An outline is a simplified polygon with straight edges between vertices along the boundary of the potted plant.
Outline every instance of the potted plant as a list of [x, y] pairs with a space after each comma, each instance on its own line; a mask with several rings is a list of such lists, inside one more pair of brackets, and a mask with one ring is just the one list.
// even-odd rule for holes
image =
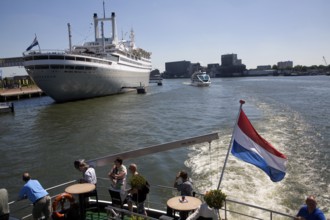
[[219, 209], [222, 207], [223, 207], [225, 199], [226, 199], [226, 194], [224, 193], [220, 190], [213, 190], [206, 192], [206, 193], [204, 197], [205, 202], [207, 203], [210, 208]]

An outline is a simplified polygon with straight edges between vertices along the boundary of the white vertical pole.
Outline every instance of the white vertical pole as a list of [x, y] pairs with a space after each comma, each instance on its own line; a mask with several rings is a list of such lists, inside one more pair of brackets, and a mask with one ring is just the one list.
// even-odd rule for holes
[[241, 112], [242, 106], [245, 102], [244, 100], [240, 100], [240, 106], [237, 118], [236, 119], [235, 125], [233, 130], [230, 142], [226, 156], [224, 163], [224, 166], [223, 166], [221, 175], [217, 189], [219, 189], [221, 184], [224, 173], [228, 159], [232, 144], [233, 140], [233, 135], [236, 128], [239, 117]]

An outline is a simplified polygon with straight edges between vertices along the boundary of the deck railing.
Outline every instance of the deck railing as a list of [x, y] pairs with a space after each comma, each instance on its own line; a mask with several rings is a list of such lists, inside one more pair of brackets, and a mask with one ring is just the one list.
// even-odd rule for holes
[[[258, 206], [234, 200], [227, 198], [224, 206], [220, 211], [220, 215], [222, 219], [243, 219], [274, 220], [287, 220], [294, 219], [294, 216]], [[166, 203], [168, 199], [174, 196], [178, 196], [178, 192], [175, 188], [166, 186], [158, 185], [152, 185], [150, 192], [147, 199], [145, 203], [145, 208], [150, 209], [162, 210], [165, 214], [167, 209]], [[31, 213], [32, 211], [32, 204], [26, 200], [21, 201], [13, 201], [9, 203], [10, 207], [10, 216], [19, 219], [32, 219]], [[97, 187], [99, 200], [102, 201], [112, 201], [108, 191], [110, 183], [107, 178], [98, 178], [98, 183]], [[72, 180], [49, 188], [45, 189], [50, 193], [52, 200], [58, 195], [63, 192], [66, 187], [76, 182], [76, 180]], [[203, 202], [203, 195], [199, 193], [196, 193], [196, 197], [200, 198]], [[76, 196], [76, 202], [78, 199]]]

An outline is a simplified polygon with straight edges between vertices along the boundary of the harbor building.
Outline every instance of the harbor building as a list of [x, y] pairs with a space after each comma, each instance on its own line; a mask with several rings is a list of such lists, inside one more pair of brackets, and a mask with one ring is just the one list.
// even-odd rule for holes
[[165, 71], [163, 75], [164, 78], [186, 78], [190, 77], [189, 75], [191, 67], [191, 62], [189, 61], [185, 61], [184, 59], [184, 61], [166, 62], [165, 65]]
[[293, 61], [280, 61], [282, 62], [278, 62], [277, 65], [278, 69], [281, 70], [287, 69], [289, 68], [293, 68]]
[[245, 74], [247, 76], [267, 76], [276, 75], [277, 71], [277, 70], [271, 68], [271, 65], [260, 65], [259, 67], [258, 65], [256, 69], [251, 69], [246, 71]]
[[207, 68], [206, 72], [210, 75], [210, 77], [214, 78], [212, 77], [216, 77], [216, 75], [217, 75], [219, 71], [220, 65], [219, 63], [215, 63], [213, 64], [209, 64], [208, 63]]
[[237, 58], [237, 54], [225, 54], [221, 56], [221, 65], [219, 68], [219, 73], [215, 76], [220, 77], [226, 77], [239, 76], [243, 76], [246, 69], [246, 67], [243, 63], [242, 65], [242, 60]]

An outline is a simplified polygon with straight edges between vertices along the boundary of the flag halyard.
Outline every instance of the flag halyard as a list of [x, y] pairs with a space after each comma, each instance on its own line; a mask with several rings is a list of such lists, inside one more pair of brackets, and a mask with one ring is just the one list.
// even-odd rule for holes
[[236, 127], [233, 134], [233, 140], [232, 147], [231, 151], [233, 155], [242, 160], [246, 162], [254, 165], [263, 170], [270, 178], [273, 182], [277, 182], [282, 180], [286, 173], [286, 166], [287, 160], [286, 156], [274, 148], [272, 145], [259, 135], [250, 122], [243, 110], [241, 110]]

